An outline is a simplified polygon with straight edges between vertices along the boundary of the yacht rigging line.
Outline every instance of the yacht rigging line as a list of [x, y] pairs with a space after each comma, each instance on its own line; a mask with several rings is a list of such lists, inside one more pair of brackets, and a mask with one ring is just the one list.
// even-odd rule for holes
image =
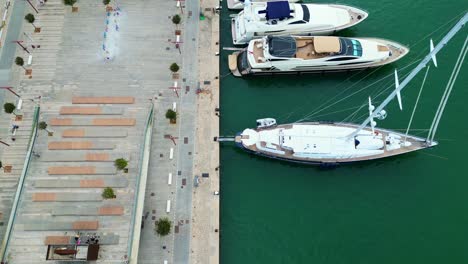
[[[434, 34], [434, 33], [438, 31], [442, 28], [456, 20], [461, 18], [467, 11], [468, 10], [464, 10], [458, 15], [448, 21], [437, 28], [431, 32], [427, 34], [421, 38], [416, 42], [411, 45], [410, 44], [410, 48], [414, 48], [413, 47], [429, 37], [430, 36]], [[443, 34], [442, 32], [441, 35]]]
[[453, 70], [441, 100], [435, 116], [430, 128], [426, 142], [432, 143], [436, 132], [447, 102], [450, 95], [463, 63], [468, 50], [467, 44], [468, 42], [468, 35], [465, 39], [464, 45], [460, 51], [459, 56]]
[[[325, 102], [318, 107], [309, 114], [308, 114], [303, 118], [295, 122], [300, 122], [309, 119], [319, 113], [339, 103], [372, 86], [386, 79], [386, 78], [393, 77], [393, 73], [386, 76], [377, 80], [350, 94], [327, 106], [324, 106], [327, 104], [331, 101], [337, 97], [350, 89], [356, 85], [361, 81], [369, 76], [377, 70], [377, 69], [364, 77], [359, 81], [355, 83], [338, 94]], [[421, 60], [416, 60], [402, 68], [402, 70], [406, 68], [419, 61]]]
[[[306, 107], [307, 106], [300, 106], [302, 107], [297, 107], [295, 110], [291, 111], [288, 113], [281, 116], [280, 119], [284, 119], [282, 118], [288, 119], [296, 112]], [[349, 80], [355, 76], [363, 72], [365, 70], [360, 70], [358, 71], [336, 85], [332, 88], [336, 88], [338, 87], [342, 84]], [[304, 120], [304, 118], [297, 121], [295, 122], [299, 122], [300, 120]], [[313, 110], [312, 112], [316, 111], [317, 110]]]
[[[326, 106], [329, 103], [342, 94], [346, 92], [358, 84], [363, 80], [371, 75], [380, 69], [383, 66], [380, 66], [373, 70], [365, 76], [358, 81], [354, 83], [350, 86], [337, 94], [314, 109], [312, 112], [301, 119], [296, 121], [296, 122], [300, 122], [305, 120], [317, 114], [339, 102], [340, 102], [340, 100], [330, 105]], [[353, 76], [358, 74], [358, 72], [336, 86], [334, 87], [337, 87], [342, 83], [352, 78]], [[371, 84], [372, 85], [390, 76], [387, 76]], [[363, 89], [367, 88], [367, 86], [364, 88]]]
[[415, 77], [440, 50], [452, 39], [459, 30], [461, 30], [468, 20], [468, 13], [466, 13], [462, 19], [450, 30], [447, 34], [436, 46], [410, 73], [403, 81], [398, 87], [398, 90], [394, 90], [372, 113], [355, 131], [347, 136], [350, 139], [357, 135], [362, 129], [368, 125], [371, 120], [379, 114], [382, 109], [396, 96], [397, 92], [401, 92], [411, 80]]
[[418, 105], [419, 100], [423, 90], [425, 83], [430, 67], [430, 64], [427, 68], [423, 81], [414, 106], [413, 109], [408, 125], [407, 130], [406, 128], [405, 136], [403, 142], [407, 142], [406, 141], [413, 119], [414, 115]]

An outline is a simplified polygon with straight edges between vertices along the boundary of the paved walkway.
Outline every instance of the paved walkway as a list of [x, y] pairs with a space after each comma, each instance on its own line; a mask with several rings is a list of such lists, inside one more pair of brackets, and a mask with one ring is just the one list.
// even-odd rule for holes
[[[172, 42], [170, 53], [176, 63], [182, 66], [179, 79], [175, 80], [180, 87], [178, 98], [174, 92], [167, 88], [174, 85], [174, 81], [169, 78], [164, 78], [166, 84], [157, 89], [155, 128], [153, 137], [152, 154], [150, 164], [151, 168], [148, 178], [144, 211], [145, 215], [143, 222], [144, 226], [140, 243], [139, 263], [154, 263], [156, 259], [160, 261], [166, 260], [170, 263], [190, 263], [191, 210], [193, 179], [193, 168], [197, 97], [196, 90], [199, 81], [198, 76], [197, 52], [198, 34], [198, 15], [199, 9], [197, 1], [185, 1], [184, 15], [176, 7], [175, 2], [168, 1], [167, 10], [172, 13], [168, 15], [180, 14], [184, 23], [180, 29], [182, 33], [181, 53], [175, 49]], [[154, 231], [155, 221], [162, 217], [167, 217], [173, 222], [173, 228], [171, 234], [165, 237], [158, 237]], [[168, 120], [163, 117], [167, 109], [172, 109], [175, 102], [178, 115], [177, 124], [170, 125]], [[173, 43], [174, 35], [175, 27], [169, 27], [167, 34]], [[168, 213], [166, 207], [169, 199], [172, 209]], [[173, 159], [170, 159], [170, 149], [174, 149]], [[169, 137], [175, 137], [175, 144]]]
[[[44, 240], [51, 236], [64, 240], [74, 235], [72, 220], [76, 219], [99, 231], [117, 233], [111, 236], [117, 245], [102, 247], [101, 263], [124, 261], [128, 238], [135, 181], [144, 124], [150, 98], [156, 98], [155, 125], [144, 212], [143, 227], [140, 245], [139, 264], [167, 260], [171, 263], [219, 263], [219, 197], [212, 194], [220, 188], [217, 169], [219, 162], [218, 145], [211, 140], [218, 135], [218, 118], [214, 114], [214, 108], [219, 107], [218, 58], [214, 54], [218, 49], [218, 17], [210, 12], [205, 12], [206, 20], [198, 23], [199, 6], [197, 1], [186, 1], [183, 18], [181, 55], [173, 46], [175, 28], [169, 17], [180, 12], [173, 1], [120, 1], [119, 31], [107, 35], [112, 41], [112, 57], [107, 61], [102, 48], [106, 17], [101, 1], [82, 0], [77, 3], [79, 13], [71, 13], [71, 7], [64, 7], [61, 0], [49, 0], [36, 17], [38, 27], [42, 27], [41, 33], [32, 34], [29, 23], [24, 28], [42, 46], [34, 52], [31, 80], [24, 77], [18, 67], [14, 68], [19, 79], [13, 79], [11, 83], [24, 98], [33, 99], [41, 95], [42, 118], [49, 122], [56, 117], [73, 119], [49, 128], [55, 131], [53, 138], [41, 133], [35, 150], [42, 155], [33, 160], [26, 184], [28, 194], [43, 188], [47, 194], [34, 196], [30, 194], [22, 198], [9, 252], [11, 262], [43, 263], [45, 251]], [[101, 135], [91, 120], [98, 118], [116, 118], [97, 114], [96, 109], [122, 107], [116, 104], [103, 105], [91, 104], [92, 109], [79, 114], [72, 108], [73, 96], [95, 97], [100, 96], [134, 96], [134, 104], [118, 113], [135, 120], [135, 126], [124, 131], [120, 128], [114, 132], [103, 126]], [[84, 158], [89, 151], [96, 155], [100, 153], [125, 153], [130, 158], [130, 173], [113, 181], [101, 173], [88, 175], [75, 171], [68, 171], [71, 162], [94, 168], [97, 161]], [[101, 209], [99, 196], [104, 183], [114, 186], [117, 191], [117, 203], [113, 209]], [[158, 237], [154, 231], [155, 219], [168, 216], [174, 223], [173, 233], [166, 237]], [[89, 140], [94, 150], [69, 150], [67, 146], [60, 146], [61, 150], [51, 150], [50, 145], [59, 145], [63, 142]], [[178, 98], [169, 87], [175, 84], [167, 68], [173, 61], [182, 66], [177, 82], [180, 87]], [[177, 103], [178, 123], [171, 126], [163, 114]], [[83, 205], [73, 212], [68, 209], [66, 202], [71, 200], [89, 203], [94, 200], [95, 205]], [[193, 177], [202, 173], [209, 173], [209, 178], [203, 178], [200, 187], [193, 189]], [[38, 226], [26, 220], [33, 216], [43, 223]], [[214, 7], [217, 3], [213, 1], [203, 3], [203, 8]], [[103, 159], [98, 167], [106, 171], [110, 169]], [[49, 200], [53, 198], [56, 202], [32, 202], [37, 198]], [[83, 197], [63, 194], [77, 191], [83, 193]], [[58, 176], [49, 173], [51, 166], [60, 171]], [[25, 111], [31, 111], [33, 106], [32, 101], [24, 106]], [[76, 154], [52, 155], [56, 151], [64, 151]], [[171, 201], [171, 211], [166, 213], [167, 199]], [[60, 177], [61, 185], [53, 184], [55, 177]], [[176, 146], [167, 136], [176, 136]], [[122, 212], [119, 206], [124, 206], [123, 216], [111, 212]], [[97, 144], [95, 137], [106, 137]], [[61, 114], [63, 107], [69, 107], [67, 112]], [[173, 159], [168, 159], [173, 148]], [[18, 51], [21, 56], [26, 57], [23, 51]], [[168, 185], [169, 174], [173, 181]], [[203, 90], [197, 94], [198, 86]], [[104, 178], [97, 181], [96, 176]]]
[[[196, 154], [194, 169], [194, 174], [200, 176], [200, 181], [199, 187], [194, 189], [192, 214], [193, 224], [191, 246], [191, 263], [208, 264], [206, 263], [215, 264], [219, 263], [219, 235], [220, 237], [219, 222], [220, 196], [214, 194], [220, 190], [219, 159], [219, 143], [214, 141], [214, 138], [219, 136], [219, 116], [216, 115], [216, 109], [219, 108], [219, 57], [214, 54], [219, 51], [219, 15], [215, 14], [213, 8], [218, 5], [218, 1], [211, 0], [207, 1], [203, 1], [201, 6], [206, 19], [200, 22], [199, 42], [198, 46], [199, 52], [199, 72], [201, 83], [201, 90], [198, 97], [197, 107]], [[209, 177], [201, 177], [203, 174]]]
[[[31, 34], [28, 23], [24, 28], [42, 46], [34, 52], [31, 79], [25, 78], [11, 83], [24, 98], [33, 98], [41, 94], [42, 119], [50, 123], [49, 128], [54, 131], [54, 137], [47, 137], [45, 131], [41, 131], [34, 151], [42, 156], [33, 159], [26, 181], [26, 194], [21, 199], [8, 253], [11, 263], [44, 263], [47, 248], [44, 244], [46, 236], [73, 236], [77, 230], [96, 229], [100, 233], [115, 233], [114, 245], [102, 245], [100, 253], [100, 263], [118, 263], [125, 260], [130, 241], [129, 234], [134, 202], [134, 194], [144, 127], [149, 107], [149, 99], [153, 97], [155, 87], [160, 86], [161, 75], [168, 79], [168, 65], [172, 62], [169, 58], [156, 60], [153, 56], [155, 49], [153, 42], [167, 38], [154, 34], [154, 28], [145, 22], [154, 18], [154, 13], [143, 16], [150, 1], [121, 1], [120, 31], [113, 36], [115, 53], [112, 60], [106, 60], [102, 48], [106, 17], [105, 8], [101, 1], [82, 0], [77, 3], [80, 12], [72, 13], [70, 7], [64, 7], [62, 0], [49, 0], [36, 17], [36, 25], [42, 27], [41, 33]], [[107, 175], [102, 173], [115, 173], [112, 162], [100, 161], [69, 160], [81, 155], [64, 155], [65, 159], [55, 160], [48, 154], [58, 150], [48, 150], [48, 143], [55, 141], [62, 142], [70, 140], [62, 137], [62, 132], [75, 128], [64, 124], [53, 126], [53, 119], [59, 117], [61, 106], [72, 106], [73, 96], [134, 96], [134, 104], [124, 106], [122, 116], [134, 120], [117, 130], [126, 130], [124, 138], [101, 137], [97, 139], [96, 126], [110, 126], [109, 117], [96, 115], [67, 115], [79, 129], [95, 129], [88, 134], [95, 136], [86, 140], [114, 145], [112, 150], [96, 150], [92, 152], [120, 153], [129, 159], [129, 174]], [[103, 182], [114, 185], [117, 197], [108, 207], [101, 208], [100, 204], [109, 205], [101, 197]], [[97, 167], [91, 174], [69, 169], [71, 163], [81, 167]], [[67, 209], [59, 210], [70, 206], [77, 209], [72, 216]], [[84, 154], [86, 150], [63, 150], [72, 153]], [[48, 201], [37, 202], [43, 192]], [[52, 184], [54, 179], [60, 179], [61, 185]], [[125, 180], [113, 181], [108, 177], [116, 177]], [[31, 102], [24, 105], [25, 109], [33, 107]], [[164, 53], [166, 48], [161, 46], [159, 52]], [[114, 104], [107, 104], [98, 106], [110, 107]], [[108, 128], [102, 127], [108, 135]], [[100, 119], [98, 123], [90, 121]], [[84, 140], [78, 137], [72, 140]], [[20, 56], [26, 56], [19, 51]]]

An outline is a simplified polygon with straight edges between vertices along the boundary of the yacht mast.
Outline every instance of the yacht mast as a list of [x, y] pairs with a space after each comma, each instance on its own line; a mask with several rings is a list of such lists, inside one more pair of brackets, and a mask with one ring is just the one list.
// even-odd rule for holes
[[435, 56], [455, 35], [465, 25], [468, 20], [468, 11], [460, 20], [446, 35], [437, 45], [411, 72], [403, 81], [398, 87], [398, 88], [391, 93], [372, 113], [355, 131], [347, 136], [349, 138], [356, 136], [363, 128], [367, 126], [372, 119], [394, 98], [399, 91], [403, 90], [408, 83], [424, 68], [431, 59], [435, 58]]

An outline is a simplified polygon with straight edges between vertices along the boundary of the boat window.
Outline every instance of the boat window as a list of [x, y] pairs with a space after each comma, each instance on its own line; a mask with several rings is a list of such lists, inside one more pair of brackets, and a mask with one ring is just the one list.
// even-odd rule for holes
[[293, 57], [296, 53], [297, 48], [296, 47], [296, 42], [294, 38], [293, 37], [285, 36], [278, 37], [276, 36], [269, 36], [268, 39], [269, 53], [273, 56], [278, 57], [289, 58]]
[[310, 13], [308, 7], [305, 5], [301, 4], [301, 5], [303, 12], [303, 21], [308, 22], [310, 21]]
[[357, 59], [356, 57], [340, 57], [336, 58], [329, 59], [326, 61], [343, 61]]
[[301, 5], [303, 12], [303, 18], [301, 20], [289, 23], [290, 24], [301, 24], [308, 23], [310, 20], [310, 13], [308, 7], [305, 5], [301, 4]]
[[237, 62], [239, 71], [241, 71], [241, 72], [249, 68], [248, 58], [247, 57], [247, 53], [244, 51], [240, 53], [237, 58], [238, 60]]
[[360, 57], [362, 56], [362, 47], [361, 43], [357, 40], [354, 39], [340, 38], [340, 55], [348, 55]]
[[363, 64], [373, 62], [371, 61], [361, 61], [357, 62], [351, 62], [338, 64], [341, 65], [348, 65], [359, 64]]

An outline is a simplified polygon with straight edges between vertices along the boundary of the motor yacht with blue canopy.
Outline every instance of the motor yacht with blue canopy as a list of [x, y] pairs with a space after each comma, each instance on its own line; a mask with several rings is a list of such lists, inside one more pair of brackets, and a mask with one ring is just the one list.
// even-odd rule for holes
[[247, 44], [250, 40], [264, 36], [269, 35], [329, 35], [357, 24], [366, 19], [368, 15], [365, 11], [351, 6], [330, 4], [301, 4], [291, 3], [287, 1], [261, 2], [246, 2], [244, 10], [232, 19], [231, 23], [233, 42], [236, 45]]

